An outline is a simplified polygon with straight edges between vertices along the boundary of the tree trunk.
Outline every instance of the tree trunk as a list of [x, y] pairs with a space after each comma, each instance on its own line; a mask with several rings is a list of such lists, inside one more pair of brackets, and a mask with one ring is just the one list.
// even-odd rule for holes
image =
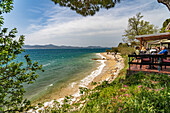
[[159, 4], [160, 3], [161, 3], [167, 6], [170, 12], [170, 0], [157, 0]]

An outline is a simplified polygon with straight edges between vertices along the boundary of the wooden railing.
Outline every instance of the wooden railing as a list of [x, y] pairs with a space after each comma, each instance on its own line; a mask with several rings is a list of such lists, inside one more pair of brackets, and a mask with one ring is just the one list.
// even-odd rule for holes
[[[148, 65], [153, 66], [155, 65], [159, 66], [159, 72], [162, 68], [162, 66], [170, 66], [170, 61], [169, 63], [170, 60], [167, 60], [167, 62], [164, 62], [164, 60], [169, 58], [170, 56], [170, 55], [152, 55], [148, 54], [150, 55], [146, 54], [148, 55], [128, 55], [129, 58], [129, 71], [131, 67], [130, 66], [132, 64], [140, 65], [140, 69], [142, 66], [143, 65]], [[137, 62], [134, 62], [135, 61]]]

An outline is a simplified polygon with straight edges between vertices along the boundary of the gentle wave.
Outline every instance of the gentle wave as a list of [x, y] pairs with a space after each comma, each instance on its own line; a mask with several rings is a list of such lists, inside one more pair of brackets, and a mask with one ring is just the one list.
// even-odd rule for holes
[[[80, 85], [78, 86], [83, 87], [87, 87], [88, 84], [92, 82], [94, 78], [98, 76], [102, 71], [105, 66], [106, 66], [105, 61], [107, 60], [96, 60], [98, 61], [102, 64], [98, 67], [97, 66], [97, 70], [94, 71], [89, 75], [82, 80], [81, 81]], [[102, 58], [103, 59], [107, 59], [99, 53], [96, 54]]]
[[46, 63], [48, 64], [44, 64], [43, 67], [45, 67], [51, 65], [51, 63]]
[[[87, 88], [88, 84], [92, 82], [94, 79], [96, 77], [101, 74], [101, 73], [103, 69], [106, 65], [105, 62], [107, 60], [98, 60], [96, 61], [100, 62], [101, 65], [97, 67], [98, 68], [89, 75], [80, 81], [82, 82], [79, 83], [79, 87], [83, 87]], [[77, 101], [75, 100], [83, 94], [78, 93], [81, 91], [79, 89], [78, 92], [72, 95], [72, 96], [75, 98], [71, 99], [70, 105], [71, 104], [75, 101]], [[99, 53], [95, 54], [99, 56], [103, 59], [105, 59], [107, 58], [103, 56]], [[58, 102], [60, 102], [62, 105], [62, 99], [59, 99]], [[75, 84], [74, 82], [73, 85]]]

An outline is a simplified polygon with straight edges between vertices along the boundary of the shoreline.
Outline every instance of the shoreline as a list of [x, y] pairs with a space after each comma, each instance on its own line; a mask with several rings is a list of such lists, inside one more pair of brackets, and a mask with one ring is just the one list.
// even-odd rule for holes
[[[107, 81], [111, 82], [112, 81], [116, 78], [120, 70], [124, 68], [124, 62], [120, 55], [117, 55], [118, 61], [116, 61], [113, 55], [107, 55], [106, 51], [105, 53], [96, 53], [97, 56], [100, 56], [101, 60], [97, 60], [95, 61], [100, 62], [100, 65], [96, 67], [96, 69], [89, 75], [84, 78], [78, 83], [74, 82], [70, 84], [69, 84], [68, 88], [62, 89], [68, 92], [62, 96], [69, 96], [69, 95], [73, 96], [73, 97], [70, 104], [71, 104], [78, 101], [79, 100], [78, 98], [82, 95], [80, 94], [79, 93], [79, 87], [85, 87], [89, 89], [93, 89], [94, 88], [98, 85], [100, 85], [97, 83], [100, 83], [106, 80]], [[45, 102], [43, 107], [39, 108], [35, 111], [27, 111], [30, 112], [35, 112], [35, 113], [40, 110], [44, 110], [47, 107], [52, 107], [54, 102], [54, 100], [58, 101], [61, 105], [63, 102], [64, 98], [59, 95], [58, 97], [59, 97], [58, 99], [53, 99], [53, 100], [49, 102]], [[90, 84], [93, 82], [93, 83], [95, 82], [98, 84], [94, 85]], [[68, 93], [70, 90], [72, 94]]]
[[[94, 78], [93, 82], [100, 83], [104, 81], [108, 81], [109, 83], [113, 81], [114, 81], [114, 80], [117, 76], [119, 74], [120, 70], [124, 68], [124, 60], [120, 55], [116, 55], [116, 57], [118, 61], [116, 61], [115, 57], [113, 55], [109, 54], [108, 53], [108, 56], [106, 52], [102, 53], [99, 53], [103, 56], [108, 60], [104, 63], [106, 63], [106, 65], [103, 69], [101, 73], [96, 77]], [[98, 85], [100, 84], [93, 85], [89, 84], [88, 87], [89, 89], [93, 89], [94, 88]]]

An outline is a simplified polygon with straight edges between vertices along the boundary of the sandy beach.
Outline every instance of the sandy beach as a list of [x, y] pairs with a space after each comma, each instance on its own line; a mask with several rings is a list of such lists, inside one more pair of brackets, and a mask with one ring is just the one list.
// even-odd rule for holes
[[[115, 60], [115, 56], [111, 54], [107, 54], [106, 52], [104, 53], [99, 53], [106, 58], [105, 64], [107, 65], [103, 68], [103, 69], [101, 73], [102, 74], [100, 74], [96, 77], [94, 78], [93, 82], [100, 83], [103, 81], [105, 81], [105, 80], [110, 82], [114, 80], [117, 76], [119, 72], [124, 66], [124, 61], [121, 57], [120, 55], [116, 55], [117, 60], [116, 58]], [[92, 89], [93, 88], [97, 86], [95, 86], [90, 84], [89, 83], [88, 88]]]
[[[40, 101], [40, 102], [44, 102], [45, 100], [44, 107], [50, 106], [54, 106], [53, 105], [54, 100], [56, 100], [60, 102], [61, 104], [64, 99], [65, 95], [66, 96], [72, 95], [73, 96], [72, 103], [76, 102], [77, 100], [81, 95], [79, 93], [79, 87], [85, 87], [91, 89], [95, 88], [101, 82], [106, 80], [110, 82], [114, 80], [117, 76], [120, 70], [124, 68], [124, 62], [123, 58], [119, 55], [116, 55], [116, 58], [118, 59], [115, 59], [114, 55], [110, 54], [107, 54], [105, 51], [104, 53], [100, 53], [99, 56], [102, 58], [97, 59], [101, 64], [97, 67], [95, 71], [93, 71], [90, 75], [86, 77], [82, 80], [79, 82], [74, 82], [70, 84], [69, 85], [69, 86], [62, 89], [61, 90], [54, 93], [49, 97], [49, 95], [47, 98], [47, 96], [41, 100]], [[98, 84], [94, 85], [93, 86], [92, 82], [94, 83], [95, 82]], [[37, 110], [42, 110], [45, 108], [41, 107], [43, 108], [41, 108]], [[49, 103], [49, 100], [53, 100], [51, 101]]]

